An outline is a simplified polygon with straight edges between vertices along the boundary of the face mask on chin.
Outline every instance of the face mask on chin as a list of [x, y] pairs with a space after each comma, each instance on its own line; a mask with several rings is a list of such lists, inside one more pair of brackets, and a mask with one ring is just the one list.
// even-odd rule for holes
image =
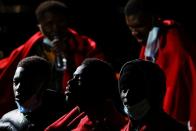
[[132, 106], [124, 106], [124, 111], [134, 120], [139, 120], [143, 118], [147, 113], [150, 109], [150, 105], [147, 99], [143, 99], [143, 100], [136, 104]]
[[28, 113], [32, 111], [28, 109], [21, 105], [16, 101], [16, 102], [19, 112], [24, 113]]
[[37, 109], [41, 106], [42, 102], [42, 100], [40, 99], [36, 99], [38, 98], [37, 95], [38, 94], [34, 94], [34, 95], [30, 97], [32, 98], [29, 98], [26, 102], [22, 104], [17, 101], [16, 102], [18, 109], [21, 113], [29, 113]]

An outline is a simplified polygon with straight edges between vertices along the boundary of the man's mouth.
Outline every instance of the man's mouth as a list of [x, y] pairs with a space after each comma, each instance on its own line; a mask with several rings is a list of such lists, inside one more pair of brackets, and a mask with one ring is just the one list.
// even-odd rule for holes
[[67, 96], [71, 94], [72, 93], [68, 90], [67, 89], [64, 93], [66, 96], [67, 94]]

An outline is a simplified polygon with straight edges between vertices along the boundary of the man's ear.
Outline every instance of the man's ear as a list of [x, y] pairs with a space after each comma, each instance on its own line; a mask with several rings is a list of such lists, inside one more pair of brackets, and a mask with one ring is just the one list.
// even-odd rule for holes
[[124, 16], [126, 24], [128, 24], [128, 16], [126, 14], [125, 17]]
[[42, 34], [44, 34], [43, 31], [41, 24], [37, 24], [37, 26]]

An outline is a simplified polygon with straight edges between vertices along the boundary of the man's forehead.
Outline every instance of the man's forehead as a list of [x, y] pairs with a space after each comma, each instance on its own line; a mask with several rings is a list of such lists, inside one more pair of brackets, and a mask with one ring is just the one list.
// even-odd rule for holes
[[17, 67], [16, 71], [14, 76], [16, 77], [20, 76], [23, 71], [24, 73], [24, 68], [22, 67]]
[[77, 75], [82, 73], [85, 67], [85, 65], [80, 65], [76, 70], [74, 73], [74, 75]]

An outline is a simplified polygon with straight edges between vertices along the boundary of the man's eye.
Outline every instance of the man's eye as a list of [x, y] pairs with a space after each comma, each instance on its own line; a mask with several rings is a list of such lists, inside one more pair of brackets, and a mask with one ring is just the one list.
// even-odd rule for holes
[[82, 84], [83, 83], [79, 80], [78, 82], [77, 80], [77, 85], [81, 86]]
[[18, 80], [16, 79], [15, 80], [14, 78], [13, 83], [15, 86], [18, 82]]
[[79, 76], [76, 80], [77, 85], [81, 86], [82, 82], [80, 77]]
[[75, 75], [73, 80], [74, 82], [75, 83], [80, 86], [82, 84], [82, 80], [80, 76], [79, 75]]

